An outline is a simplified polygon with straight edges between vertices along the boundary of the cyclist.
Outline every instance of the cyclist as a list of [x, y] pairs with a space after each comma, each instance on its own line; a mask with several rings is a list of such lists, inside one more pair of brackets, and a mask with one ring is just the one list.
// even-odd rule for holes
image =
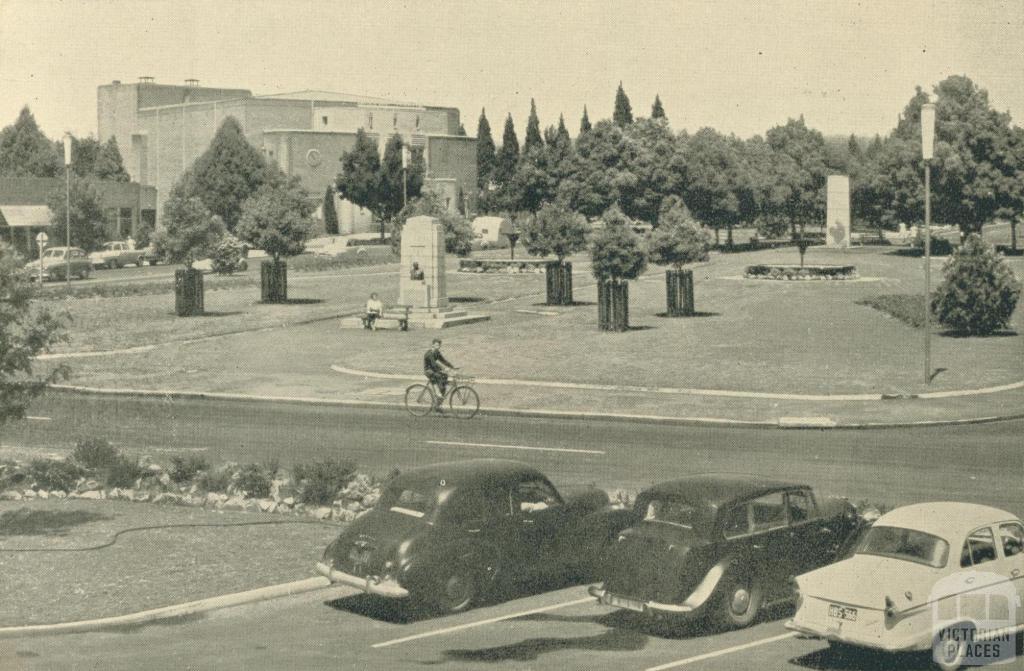
[[457, 369], [442, 355], [441, 350], [442, 341], [438, 337], [432, 340], [431, 348], [424, 354], [424, 372], [429, 382], [437, 387], [440, 393], [437, 399], [437, 409], [440, 409], [441, 402], [444, 398], [446, 391], [448, 379], [446, 368], [453, 371]]

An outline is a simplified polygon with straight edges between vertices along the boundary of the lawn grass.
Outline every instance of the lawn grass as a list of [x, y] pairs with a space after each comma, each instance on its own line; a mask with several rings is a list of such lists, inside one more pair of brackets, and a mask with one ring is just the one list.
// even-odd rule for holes
[[914, 328], [922, 328], [924, 324], [924, 301], [922, 295], [914, 294], [882, 294], [884, 295], [873, 296], [857, 301], [857, 305], [863, 305], [874, 308]]
[[[454, 306], [491, 315], [491, 320], [444, 331], [445, 350], [455, 362], [480, 377], [711, 389], [811, 393], [917, 392], [922, 389], [919, 348], [906, 346], [915, 329], [868, 306], [886, 301], [885, 296], [916, 295], [922, 285], [921, 260], [900, 257], [871, 246], [842, 251], [813, 247], [807, 251], [807, 264], [856, 265], [860, 279], [840, 282], [767, 282], [743, 279], [743, 268], [752, 263], [794, 263], [800, 258], [795, 248], [712, 256], [710, 263], [694, 266], [697, 318], [665, 318], [664, 270], [653, 266], [642, 279], [630, 283], [631, 332], [607, 334], [596, 329], [596, 293], [586, 257], [575, 257], [577, 306], [543, 306], [544, 276], [449, 273], [448, 294]], [[339, 387], [328, 367], [333, 363], [390, 373], [418, 373], [431, 332], [377, 333], [338, 330], [334, 321], [281, 331], [274, 330], [155, 350], [140, 356], [74, 361], [75, 382], [113, 385], [130, 378], [132, 386], [227, 391], [302, 389], [334, 395]], [[303, 316], [359, 309], [370, 291], [379, 292], [386, 304], [398, 300], [397, 265], [366, 272], [307, 274], [290, 286], [290, 294], [324, 301], [313, 305], [267, 306], [257, 304], [255, 292], [222, 291], [208, 298], [208, 308], [229, 313], [217, 318], [177, 319], [139, 304], [144, 319], [132, 319], [131, 297], [107, 302], [123, 324], [112, 331], [99, 319], [75, 327], [73, 347], [97, 347], [107, 340], [130, 344], [183, 340], [206, 323], [219, 321], [236, 326], [296, 323]], [[1024, 327], [1019, 309], [1012, 320], [1010, 335], [997, 338], [933, 338], [933, 359], [943, 370], [930, 389], [972, 388], [1024, 379]], [[1007, 260], [1019, 275], [1024, 273], [1024, 260]], [[940, 278], [942, 261], [935, 259], [932, 274]]]
[[338, 534], [338, 527], [324, 524], [294, 523], [246, 526], [170, 528], [124, 533], [110, 547], [78, 553], [67, 550], [108, 543], [117, 531], [139, 526], [232, 524], [260, 521], [303, 521], [295, 518], [248, 513], [227, 513], [115, 501], [37, 500], [29, 502], [0, 503], [0, 574], [0, 626], [53, 623], [118, 615], [312, 577], [314, 565], [326, 545]]

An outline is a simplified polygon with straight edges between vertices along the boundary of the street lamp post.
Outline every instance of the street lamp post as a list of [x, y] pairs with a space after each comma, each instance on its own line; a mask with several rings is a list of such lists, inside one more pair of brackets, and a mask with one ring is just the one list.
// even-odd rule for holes
[[402, 145], [402, 161], [403, 183], [403, 208], [407, 206], [408, 179], [407, 181], [410, 158], [408, 146]]
[[66, 171], [66, 245], [65, 253], [66, 265], [65, 280], [66, 278], [66, 286], [70, 291], [70, 250], [71, 246], [70, 223], [70, 173], [72, 149], [72, 139], [70, 133], [65, 133], [63, 138], [64, 160]]
[[925, 213], [924, 228], [925, 232], [924, 241], [925, 248], [924, 263], [924, 362], [925, 385], [931, 383], [930, 313], [931, 252], [930, 237], [931, 208], [930, 203], [930, 161], [933, 157], [936, 109], [934, 103], [929, 102], [922, 105], [921, 112], [922, 156], [925, 166]]

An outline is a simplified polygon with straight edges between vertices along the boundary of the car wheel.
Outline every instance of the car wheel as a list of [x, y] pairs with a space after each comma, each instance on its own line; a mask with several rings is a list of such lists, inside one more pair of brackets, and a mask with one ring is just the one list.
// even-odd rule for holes
[[725, 584], [721, 594], [720, 612], [722, 624], [730, 628], [740, 628], [748, 626], [755, 620], [760, 610], [763, 600], [763, 587], [757, 578], [749, 576], [736, 576]]
[[455, 570], [447, 574], [438, 582], [437, 591], [432, 600], [435, 606], [444, 613], [458, 613], [469, 609], [478, 595], [478, 581], [476, 575], [470, 570], [464, 568]]
[[934, 664], [943, 671], [955, 671], [963, 666], [968, 655], [968, 647], [974, 636], [968, 632], [967, 624], [962, 626], [948, 627], [943, 631], [959, 631], [958, 635], [950, 637], [945, 637], [940, 634], [936, 636], [932, 646]]
[[149, 260], [149, 262], [148, 262], [150, 266], [154, 266], [157, 265], [157, 261], [155, 260]]
[[135, 263], [136, 267], [140, 268], [144, 266], [144, 261], [140, 256]]
[[109, 268], [109, 269], [114, 270], [118, 269], [119, 265], [116, 259], [111, 259], [108, 264]]

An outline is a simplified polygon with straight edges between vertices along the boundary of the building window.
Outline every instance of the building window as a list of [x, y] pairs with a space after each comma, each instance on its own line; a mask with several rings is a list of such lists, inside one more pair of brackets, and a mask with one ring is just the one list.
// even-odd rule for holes
[[328, 124], [328, 116], [324, 115], [326, 116], [322, 116], [322, 125], [327, 126]]

